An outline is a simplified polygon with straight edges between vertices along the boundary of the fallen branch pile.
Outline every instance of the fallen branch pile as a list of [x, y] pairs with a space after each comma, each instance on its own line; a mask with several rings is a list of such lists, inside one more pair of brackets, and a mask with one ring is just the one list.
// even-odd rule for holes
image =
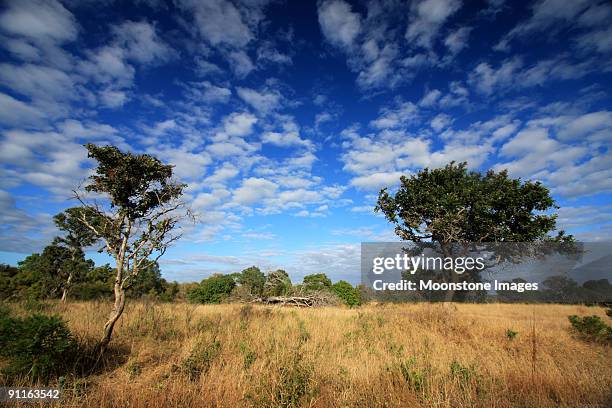
[[302, 294], [294, 296], [272, 296], [252, 299], [251, 303], [257, 303], [270, 304], [286, 306], [309, 307], [316, 307], [329, 306], [338, 304], [338, 298], [333, 294], [322, 292], [315, 292], [307, 294]]

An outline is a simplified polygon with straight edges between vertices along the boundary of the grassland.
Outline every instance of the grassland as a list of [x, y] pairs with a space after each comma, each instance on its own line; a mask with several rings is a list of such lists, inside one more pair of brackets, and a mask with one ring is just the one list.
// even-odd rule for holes
[[[567, 319], [570, 314], [596, 314], [609, 321], [602, 308], [563, 305], [441, 304], [371, 305], [356, 309], [340, 308], [297, 309], [266, 306], [161, 304], [131, 302], [116, 328], [111, 350], [112, 356], [100, 371], [90, 376], [66, 380], [64, 406], [105, 407], [264, 407], [283, 406], [316, 407], [555, 407], [560, 406], [583, 407], [612, 406], [612, 352], [609, 346], [587, 342], [574, 336]], [[110, 305], [104, 303], [84, 302], [52, 305], [45, 313], [58, 313], [68, 320], [71, 329], [83, 342], [97, 338]]]

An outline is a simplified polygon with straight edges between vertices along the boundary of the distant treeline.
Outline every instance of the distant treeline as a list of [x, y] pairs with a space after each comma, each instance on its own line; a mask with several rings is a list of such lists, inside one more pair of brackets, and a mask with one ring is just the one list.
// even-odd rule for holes
[[187, 292], [187, 299], [194, 303], [220, 303], [226, 301], [262, 301], [273, 298], [280, 297], [284, 298], [310, 296], [324, 300], [323, 304], [343, 303], [349, 306], [356, 306], [362, 303], [361, 289], [352, 286], [349, 282], [342, 280], [334, 283], [323, 273], [313, 274], [305, 276], [301, 284], [293, 285], [287, 272], [281, 269], [264, 274], [259, 268], [252, 266], [239, 273], [227, 274], [216, 274], [204, 279]]
[[[342, 280], [334, 283], [323, 273], [307, 275], [300, 284], [293, 284], [288, 274], [282, 270], [271, 271], [265, 274], [258, 268], [253, 266], [233, 274], [215, 274], [199, 282], [187, 283], [169, 282], [162, 278], [158, 263], [154, 263], [149, 267], [140, 271], [128, 285], [127, 296], [133, 298], [147, 297], [163, 301], [188, 301], [194, 303], [219, 303], [231, 301], [251, 301], [265, 297], [311, 295], [316, 294], [329, 297], [332, 302], [355, 306], [361, 304], [361, 290]], [[68, 289], [68, 298], [75, 300], [90, 300], [112, 298], [113, 279], [116, 271], [108, 264], [97, 266], [81, 252], [75, 256], [60, 246], [49, 245], [40, 253], [35, 253], [27, 257], [16, 266], [0, 264], [0, 299], [10, 301], [60, 299], [66, 286], [66, 276], [69, 270], [73, 277]]]

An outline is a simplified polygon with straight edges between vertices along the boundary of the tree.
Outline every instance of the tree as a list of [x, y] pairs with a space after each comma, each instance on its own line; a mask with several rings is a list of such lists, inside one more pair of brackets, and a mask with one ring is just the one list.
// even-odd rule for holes
[[[80, 208], [69, 208], [63, 212], [54, 216], [54, 221], [59, 230], [64, 232], [64, 236], [56, 237], [53, 241], [53, 245], [64, 246], [69, 250], [71, 260], [73, 265], [78, 262], [79, 258], [83, 258], [83, 248], [90, 246], [96, 243], [97, 239], [93, 232], [79, 220]], [[84, 270], [81, 268], [73, 267], [58, 270], [59, 274], [65, 281], [63, 287], [61, 301], [66, 301], [69, 289], [75, 278], [75, 274]]]
[[93, 267], [93, 261], [85, 259], [82, 250], [74, 253], [69, 249], [63, 246], [54, 244], [46, 246], [41, 254], [32, 254], [19, 263], [19, 271], [14, 277], [12, 281], [15, 289], [20, 293], [20, 297], [36, 298], [36, 299], [57, 297], [58, 293], [65, 285], [65, 278], [64, 274], [80, 275], [84, 274]]
[[161, 272], [158, 263], [154, 262], [141, 270], [137, 275], [133, 276], [127, 285], [127, 296], [135, 298], [139, 298], [145, 295], [150, 295], [157, 296], [164, 292], [166, 282], [161, 276]]
[[308, 275], [303, 278], [303, 285], [306, 290], [318, 290], [318, 291], [331, 289], [332, 283], [330, 279], [323, 273], [314, 274]]
[[[116, 260], [116, 270], [113, 285], [114, 304], [108, 319], [104, 326], [103, 335], [99, 344], [100, 351], [104, 351], [111, 339], [114, 326], [124, 311], [127, 287], [137, 275], [158, 260], [172, 243], [181, 236], [173, 232], [185, 215], [184, 204], [179, 199], [186, 185], [173, 180], [173, 166], [165, 164], [156, 158], [146, 154], [125, 153], [113, 146], [98, 146], [87, 143], [88, 157], [96, 160], [98, 164], [83, 191], [75, 191], [75, 196], [82, 205], [77, 211], [77, 219], [104, 243], [104, 250]], [[86, 198], [87, 192], [105, 197], [101, 200]]]
[[12, 281], [13, 277], [19, 273], [19, 269], [13, 266], [6, 264], [0, 264], [0, 300], [5, 300], [13, 296], [15, 291], [14, 292]]
[[264, 289], [264, 295], [269, 297], [270, 296], [282, 296], [287, 294], [290, 292], [292, 285], [288, 273], [280, 269], [275, 271], [269, 272], [266, 278]]
[[[467, 163], [451, 163], [442, 168], [431, 170], [427, 168], [409, 177], [401, 176], [399, 190], [393, 196], [385, 188], [380, 191], [375, 211], [383, 213], [386, 219], [394, 225], [396, 234], [403, 240], [419, 243], [433, 242], [440, 249], [444, 257], [453, 256], [454, 248], [464, 252], [468, 246], [477, 243], [501, 243], [550, 242], [567, 243], [573, 241], [573, 237], [560, 230], [555, 237], [548, 235], [556, 230], [556, 214], [546, 213], [558, 208], [546, 187], [542, 183], [510, 178], [505, 170], [497, 173], [491, 169], [484, 174], [467, 170]], [[495, 258], [497, 262], [516, 259], [524, 254], [525, 246], [520, 246], [514, 251], [504, 250], [503, 257]], [[450, 273], [452, 279], [456, 279], [456, 274]], [[469, 274], [463, 276], [468, 279]]]
[[360, 293], [359, 289], [353, 287], [348, 281], [341, 280], [332, 285], [332, 291], [347, 305], [351, 307], [361, 305]]
[[258, 297], [262, 296], [266, 279], [264, 273], [258, 268], [254, 266], [245, 269], [241, 272], [237, 278], [239, 284], [248, 288], [250, 294]]
[[201, 281], [201, 283], [196, 287], [189, 291], [187, 296], [189, 301], [193, 303], [220, 303], [228, 297], [236, 285], [236, 283], [233, 277], [229, 275], [217, 274], [218, 275], [213, 275]]

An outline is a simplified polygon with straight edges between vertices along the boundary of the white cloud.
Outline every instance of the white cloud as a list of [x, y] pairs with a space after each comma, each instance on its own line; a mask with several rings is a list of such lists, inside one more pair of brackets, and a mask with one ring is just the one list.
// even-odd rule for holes
[[228, 180], [233, 178], [239, 174], [239, 170], [235, 166], [230, 163], [225, 162], [222, 166], [216, 169], [213, 174], [205, 179], [205, 183], [210, 184], [224, 183]]
[[100, 99], [103, 105], [110, 108], [117, 108], [122, 106], [126, 103], [128, 99], [128, 95], [123, 91], [109, 89], [105, 89], [99, 93]]
[[114, 34], [116, 43], [124, 49], [128, 58], [131, 58], [140, 63], [144, 64], [157, 63], [167, 61], [175, 55], [174, 51], [160, 39], [154, 26], [145, 21], [136, 22], [132, 21], [126, 21], [119, 25], [112, 27], [111, 30]]
[[254, 37], [247, 23], [243, 22], [243, 17], [240, 12], [230, 1], [222, 0], [196, 1], [198, 0], [182, 0], [178, 3], [193, 15], [197, 30], [203, 38], [213, 45], [226, 45], [238, 48], [246, 46]]
[[241, 137], [246, 136], [252, 133], [253, 126], [257, 123], [257, 118], [253, 115], [249, 113], [243, 112], [245, 113], [234, 113], [230, 115], [225, 118], [223, 127], [224, 133], [230, 136], [236, 136]]
[[6, 9], [0, 16], [0, 28], [4, 31], [14, 35], [22, 36], [36, 41], [45, 42], [50, 41], [60, 43], [75, 40], [78, 33], [78, 27], [73, 15], [57, 1], [53, 0], [11, 0], [6, 3]]
[[39, 124], [46, 115], [41, 111], [25, 103], [10, 96], [0, 92], [0, 123], [12, 125], [22, 125], [27, 126]]
[[511, 31], [502, 38], [495, 48], [499, 50], [508, 50], [510, 41], [516, 38], [526, 37], [529, 34], [539, 31], [543, 31], [550, 28], [558, 27], [562, 24], [567, 24], [575, 21], [577, 16], [589, 5], [590, 0], [576, 0], [572, 1], [560, 0], [538, 0], [532, 7], [532, 14], [530, 18], [514, 27]]
[[469, 27], [462, 27], [450, 33], [446, 38], [444, 42], [445, 46], [448, 48], [452, 55], [456, 55], [468, 46], [468, 41], [469, 35], [472, 29]]
[[326, 39], [331, 43], [340, 47], [351, 47], [360, 31], [361, 27], [361, 20], [358, 13], [352, 12], [349, 4], [341, 0], [331, 0], [320, 3], [318, 7], [318, 18], [321, 29]]
[[443, 114], [438, 114], [431, 120], [430, 124], [431, 128], [438, 132], [447, 127], [451, 124], [453, 120], [452, 119], [449, 115]]
[[311, 141], [300, 137], [300, 130], [296, 123], [292, 120], [287, 120], [282, 123], [282, 131], [280, 132], [271, 131], [265, 132], [262, 136], [262, 142], [282, 147], [290, 147], [294, 146], [303, 147], [310, 149], [314, 147]]
[[410, 102], [400, 102], [396, 107], [392, 108], [386, 107], [382, 109], [378, 118], [369, 123], [371, 126], [377, 129], [391, 129], [405, 126], [415, 121], [418, 116], [418, 110], [417, 106]]
[[31, 64], [25, 64], [20, 66], [12, 64], [2, 63], [0, 66], [0, 83], [16, 92], [33, 99], [38, 99], [47, 100], [51, 99], [62, 100], [67, 100], [75, 97], [75, 85], [73, 79], [64, 72], [54, 68]]
[[432, 47], [434, 41], [438, 34], [438, 32], [448, 18], [456, 12], [460, 7], [462, 3], [458, 0], [421, 0], [413, 4], [412, 16], [405, 35], [406, 39], [418, 46], [428, 49]]
[[275, 193], [278, 187], [274, 182], [261, 178], [252, 177], [243, 180], [242, 186], [234, 191], [233, 200], [236, 203], [244, 205], [254, 204], [266, 198], [272, 197]]
[[439, 99], [442, 94], [439, 90], [435, 89], [434, 89], [427, 91], [419, 102], [419, 105], [425, 107], [430, 107], [434, 106]]
[[268, 113], [276, 109], [279, 105], [282, 98], [278, 92], [273, 90], [267, 90], [257, 91], [250, 88], [238, 87], [237, 90], [238, 96], [248, 104], [257, 110], [263, 113]]
[[384, 187], [388, 187], [399, 183], [399, 178], [404, 173], [398, 172], [388, 172], [384, 173], [376, 173], [370, 174], [366, 176], [361, 176], [351, 179], [351, 185], [357, 187], [361, 189], [370, 190], [377, 190]]
[[255, 69], [255, 67], [247, 53], [243, 51], [233, 51], [228, 54], [228, 58], [230, 67], [234, 73], [238, 78], [242, 78], [246, 77], [249, 73]]
[[579, 139], [589, 139], [595, 141], [598, 139], [612, 141], [612, 112], [608, 111], [599, 111], [585, 114], [577, 117], [565, 124], [558, 134], [560, 139], [564, 140]]

